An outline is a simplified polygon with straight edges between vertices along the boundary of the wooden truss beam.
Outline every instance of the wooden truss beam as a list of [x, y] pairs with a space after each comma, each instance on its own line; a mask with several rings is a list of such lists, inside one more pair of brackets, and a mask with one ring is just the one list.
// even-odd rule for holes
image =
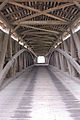
[[10, 0], [7, 0], [3, 1], [3, 2], [0, 6], [0, 10], [2, 10], [8, 2]]
[[37, 13], [34, 14], [26, 17], [25, 17], [19, 20], [17, 20], [13, 23], [19, 23], [23, 21], [28, 20], [34, 17], [40, 16], [41, 15], [45, 15], [49, 17], [57, 19], [64, 22], [67, 22], [65, 19], [61, 18], [58, 17], [47, 13], [49, 13], [49, 12], [63, 8], [74, 5], [74, 3], [67, 3], [63, 5], [60, 5], [56, 7], [52, 8], [42, 11], [29, 7], [15, 2], [9, 2], [9, 3], [14, 5], [17, 6], [27, 9], [31, 10]]
[[[11, 25], [9, 23], [3, 16], [0, 11], [0, 20], [3, 21], [6, 26], [10, 29], [12, 29], [13, 32], [13, 29]], [[21, 41], [25, 42], [24, 41], [17, 33], [16, 32], [18, 39], [20, 37]], [[33, 50], [32, 51], [30, 47], [27, 48], [31, 51], [31, 52], [35, 54]], [[26, 44], [28, 47], [27, 43]]]
[[12, 35], [20, 26], [20, 24], [18, 24], [13, 30], [11, 33]]
[[28, 28], [36, 29], [35, 30], [45, 31], [57, 34], [59, 34], [59, 32], [55, 31], [53, 31], [46, 29], [39, 28], [30, 26], [24, 25], [20, 25]]
[[29, 35], [36, 35], [34, 34], [39, 35], [53, 35], [53, 34], [48, 32], [42, 31], [43, 32], [39, 31], [41, 32], [34, 31], [30, 32], [24, 31], [20, 34], [24, 34], [23, 35], [27, 33]]
[[[26, 37], [26, 39], [42, 38], [40, 40], [43, 41], [44, 37], [46, 41], [48, 40], [48, 41], [52, 41], [53, 42], [55, 40], [55, 37], [50, 37], [48, 35], [37, 35], [35, 34], [33, 35], [33, 37], [29, 38]], [[23, 37], [23, 40], [26, 35]], [[43, 38], [43, 39], [42, 39]]]
[[[73, 0], [45, 0], [45, 2], [55, 2], [53, 1], [58, 2], [73, 2]], [[34, 0], [11, 0], [9, 1], [21, 2], [34, 2]], [[35, 0], [36, 3], [36, 1], [43, 2], [43, 0]], [[0, 0], [0, 2], [4, 2], [6, 0]], [[78, 0], [78, 1], [79, 1], [80, 0]]]
[[39, 35], [34, 35], [34, 37], [45, 38], [49, 40], [54, 40], [55, 38], [56, 37], [51, 37], [44, 35], [45, 36], [41, 35], [43, 36]]
[[80, 10], [80, 5], [78, 1], [76, 0], [74, 0], [73, 2]]
[[[43, 39], [42, 41], [38, 41], [37, 38], [36, 39], [33, 39], [33, 41], [31, 40], [28, 42], [33, 44], [40, 44], [40, 43], [43, 44], [44, 42], [45, 44], [52, 44], [53, 42], [50, 41], [44, 41]], [[35, 41], [35, 42], [34, 42]]]
[[[50, 20], [52, 21], [28, 21], [20, 22], [20, 25], [64, 25], [65, 23], [65, 25], [69, 23], [67, 22], [55, 21]], [[17, 24], [17, 23], [16, 22], [16, 24]]]
[[[45, 43], [46, 41], [53, 42], [54, 42], [54, 39], [45, 37], [42, 38], [40, 37], [35, 36], [37, 37], [30, 38], [26, 38], [28, 42], [29, 41], [31, 40], [34, 41], [35, 40], [39, 42], [42, 42], [45, 40]], [[41, 41], [39, 41], [39, 40], [40, 40]]]

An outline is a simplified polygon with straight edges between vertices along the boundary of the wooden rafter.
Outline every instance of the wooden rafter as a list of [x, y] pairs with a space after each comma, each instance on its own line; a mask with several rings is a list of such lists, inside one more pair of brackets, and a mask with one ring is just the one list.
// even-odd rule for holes
[[80, 10], [80, 5], [78, 1], [76, 0], [74, 0], [73, 3], [76, 4], [76, 7], [77, 5]]
[[[37, 44], [41, 43], [44, 44], [42, 43], [48, 44], [52, 44], [54, 42], [48, 41], [44, 41], [44, 39], [41, 41], [36, 38], [37, 39], [30, 40], [32, 39], [29, 39], [29, 43], [33, 43], [36, 44], [37, 42]], [[35, 40], [35, 43], [34, 42]]]
[[[60, 36], [61, 35], [62, 35], [65, 30], [66, 33], [66, 31], [73, 22], [79, 17], [80, 13], [79, 9], [80, 7], [80, 0], [44, 0], [46, 1], [40, 0], [10, 0], [6, 3], [8, 3], [8, 5], [5, 4], [0, 11], [3, 17], [10, 25], [12, 31], [10, 32], [13, 34], [15, 32], [19, 34], [19, 38], [20, 36], [25, 43], [26, 44], [33, 49], [33, 51], [39, 55], [44, 55], [48, 52], [51, 47], [51, 46], [55, 46]], [[0, 5], [2, 5], [8, 0], [0, 0]], [[2, 21], [4, 21], [3, 19]], [[37, 1], [39, 2], [36, 2]]]
[[56, 7], [52, 8], [42, 11], [29, 7], [15, 2], [9, 2], [9, 3], [17, 6], [22, 7], [26, 9], [33, 10], [31, 11], [38, 12], [30, 16], [25, 17], [21, 19], [14, 22], [15, 23], [21, 22], [32, 18], [35, 17], [39, 16], [44, 14], [45, 15], [49, 17], [51, 17], [59, 20], [64, 22], [68, 22], [62, 18], [60, 18], [56, 16], [49, 14], [47, 13], [58, 9], [59, 9], [63, 8], [74, 5], [73, 3], [68, 3], [64, 5], [60, 5]]
[[[21, 2], [34, 2], [34, 0], [11, 0], [9, 1]], [[55, 2], [73, 2], [73, 0], [55, 0]], [[53, 2], [54, 2], [54, 0], [45, 0], [45, 2], [50, 2], [48, 1]], [[35, 0], [35, 2], [37, 1], [40, 2], [38, 1], [43, 2], [43, 0]], [[4, 2], [6, 0], [0, 0], [0, 2]], [[76, 0], [78, 1], [80, 0]]]
[[[47, 35], [42, 36], [44, 35], [39, 35], [33, 34], [35, 35], [31, 35], [33, 36], [29, 38], [33, 38], [35, 37], [40, 38], [46, 38], [48, 41], [50, 39], [52, 41], [56, 38], [54, 37], [50, 37]], [[23, 38], [27, 35], [26, 33]], [[27, 38], [27, 37], [26, 36], [26, 38]]]
[[[68, 24], [68, 22], [56, 21], [51, 21], [53, 20], [49, 21], [51, 20], [47, 21], [28, 21], [20, 22], [20, 25], [64, 25]], [[17, 24], [17, 23], [16, 22], [16, 24]]]
[[[42, 37], [38, 36], [36, 36], [32, 38], [27, 38], [24, 40], [28, 39], [26, 40], [30, 40], [34, 41], [32, 40], [37, 39], [37, 41], [40, 42], [41, 40], [41, 42], [45, 40], [46, 41], [54, 42], [55, 41], [54, 38], [47, 38], [46, 36]], [[40, 41], [38, 41], [39, 40], [40, 38]]]
[[47, 30], [49, 29], [44, 29], [36, 27], [24, 25], [20, 25], [28, 28], [36, 29], [35, 30], [45, 31], [57, 34], [59, 34], [59, 32], [55, 31]]
[[2, 10], [8, 2], [10, 0], [7, 0], [3, 1], [3, 2], [0, 6], [0, 10]]
[[18, 24], [13, 30], [11, 33], [12, 35], [20, 26], [20, 24]]
[[43, 32], [39, 31], [41, 32], [35, 31], [29, 32], [25, 31], [21, 33], [22, 35], [27, 33], [29, 35], [35, 35], [33, 34], [40, 35], [53, 35], [53, 34], [46, 31], [41, 31]]

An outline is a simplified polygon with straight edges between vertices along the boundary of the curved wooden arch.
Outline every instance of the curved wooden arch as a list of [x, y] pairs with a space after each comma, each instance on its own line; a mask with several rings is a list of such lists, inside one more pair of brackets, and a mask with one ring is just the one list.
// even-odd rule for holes
[[[9, 61], [1, 72], [0, 75], [0, 85], [1, 87], [2, 83], [6, 76], [10, 68], [13, 64], [17, 58], [19, 56], [24, 52], [29, 52], [31, 56], [32, 56], [31, 52], [26, 49], [22, 49], [14, 55], [10, 61]], [[33, 57], [31, 58], [33, 59]], [[34, 61], [35, 60], [33, 60], [33, 61]]]
[[55, 49], [54, 49], [50, 55], [49, 60], [49, 62], [52, 54], [52, 53], [56, 51], [63, 55], [70, 63], [76, 70], [80, 75], [80, 65], [73, 59], [75, 58], [71, 58], [73, 57], [69, 55], [69, 54], [62, 50], [58, 48], [57, 48]]

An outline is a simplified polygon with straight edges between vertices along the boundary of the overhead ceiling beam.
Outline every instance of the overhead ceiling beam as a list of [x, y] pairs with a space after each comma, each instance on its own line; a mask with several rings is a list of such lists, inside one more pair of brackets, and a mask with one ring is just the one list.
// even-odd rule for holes
[[[51, 41], [38, 41], [37, 39], [34, 39], [34, 41], [30, 40], [29, 43], [36, 44], [37, 43], [37, 44], [40, 44], [40, 43], [45, 43], [45, 44], [52, 44], [52, 42]], [[35, 42], [34, 41], [35, 41]]]
[[47, 30], [49, 29], [44, 29], [36, 27], [29, 26], [25, 25], [20, 25], [28, 28], [36, 29], [35, 30], [45, 31], [57, 34], [59, 34], [59, 32], [55, 31]]
[[39, 42], [42, 41], [40, 42], [45, 41], [54, 42], [56, 40], [49, 38], [51, 39], [44, 37], [42, 38], [38, 37], [35, 37], [31, 38], [27, 38], [24, 40], [31, 41], [29, 40], [35, 41], [35, 40]]
[[[21, 2], [34, 2], [34, 0], [11, 0], [9, 1]], [[73, 2], [73, 0], [55, 0], [55, 2]], [[45, 0], [45, 2], [54, 2], [54, 0]], [[41, 2], [39, 1], [43, 2], [43, 0], [35, 0], [35, 2], [37, 1]], [[0, 2], [4, 2], [6, 0], [0, 0]], [[79, 1], [80, 0], [78, 0], [78, 1]]]
[[80, 5], [78, 1], [76, 0], [74, 0], [73, 2], [80, 10]]
[[6, 17], [14, 15], [23, 11], [19, 9], [20, 10], [14, 11], [12, 11], [12, 12], [5, 15]]
[[[55, 38], [56, 37], [51, 37], [47, 36], [43, 35], [45, 36], [41, 35], [43, 36], [39, 35], [35, 35], [37, 34], [33, 35], [32, 37], [28, 38], [26, 36], [26, 39], [34, 38], [33, 39], [37, 37], [37, 38], [47, 38], [45, 39], [49, 40], [53, 41]], [[26, 35], [23, 37], [22, 36], [23, 40]], [[41, 40], [42, 40], [43, 39], [41, 39]]]
[[[58, 21], [56, 20], [57, 21], [52, 20], [48, 20], [46, 21], [28, 21], [20, 22], [20, 25], [64, 25], [65, 23], [65, 25], [69, 23], [67, 22]], [[16, 22], [15, 24], [17, 24]]]
[[30, 41], [31, 41], [35, 42], [33, 41], [44, 42], [42, 41], [49, 42], [54, 42], [54, 39], [53, 41], [48, 39], [44, 37], [42, 39], [37, 37], [33, 38], [26, 38]]
[[0, 10], [2, 10], [8, 2], [10, 0], [7, 0], [3, 1], [3, 2], [0, 6]]
[[39, 47], [51, 46], [51, 44], [44, 44], [43, 46], [43, 43], [39, 44], [35, 44], [31, 43], [33, 44], [30, 43], [31, 46], [41, 46]]
[[47, 36], [43, 35], [45, 36], [41, 35], [43, 36], [39, 35], [36, 35], [36, 34], [33, 36], [43, 38], [47, 38], [48, 40], [51, 39], [49, 40], [54, 40], [55, 37], [51, 37]]
[[[56, 38], [53, 36], [49, 36], [49, 33], [45, 35], [35, 34], [32, 35], [30, 34], [32, 37], [30, 38], [32, 38], [36, 37], [41, 38], [40, 41], [41, 40], [43, 39], [42, 38], [46, 38], [46, 40], [54, 41]], [[28, 39], [26, 35], [27, 35], [27, 33], [21, 37], [24, 38], [22, 39]], [[26, 37], [27, 38], [25, 38], [25, 37]]]
[[[10, 28], [13, 30], [12, 26], [11, 26], [7, 20], [5, 19], [1, 13], [0, 11], [0, 20], [4, 22], [3, 23], [7, 26], [7, 28], [11, 29]], [[31, 49], [27, 43], [25, 44], [27, 45], [29, 50], [36, 56], [36, 55], [32, 49]], [[24, 41], [16, 32], [17, 37], [20, 37], [21, 41], [25, 42]]]
[[11, 33], [12, 35], [20, 26], [20, 24], [18, 24], [13, 30]]
[[38, 12], [34, 14], [23, 18], [19, 20], [17, 20], [13, 23], [18, 23], [32, 18], [35, 17], [42, 15], [45, 15], [49, 17], [57, 19], [64, 22], [67, 22], [65, 19], [61, 18], [58, 17], [47, 13], [49, 12], [63, 8], [74, 5], [74, 3], [67, 3], [63, 5], [58, 5], [60, 6], [55, 7], [42, 11], [41, 11], [37, 9], [35, 9], [31, 7], [27, 6], [14, 2], [9, 2], [9, 3], [14, 5], [17, 6], [27, 9], [31, 10], [35, 12]]
[[20, 34], [24, 34], [23, 35], [27, 33], [29, 35], [35, 35], [33, 34], [42, 35], [54, 35], [51, 33], [43, 31], [41, 32], [42, 31], [38, 32], [36, 31], [28, 32], [26, 31], [28, 30], [24, 31]]

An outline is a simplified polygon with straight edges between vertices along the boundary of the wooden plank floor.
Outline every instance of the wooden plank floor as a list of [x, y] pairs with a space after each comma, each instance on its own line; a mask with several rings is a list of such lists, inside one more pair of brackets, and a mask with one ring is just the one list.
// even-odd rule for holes
[[[30, 70], [25, 72], [19, 77], [9, 84], [5, 89], [0, 92], [0, 120], [80, 120], [80, 101], [76, 95], [72, 93], [71, 89], [66, 86], [67, 85], [62, 83], [65, 82], [65, 77], [63, 77], [64, 79], [63, 82], [60, 79], [59, 81], [59, 75], [58, 78], [56, 77], [57, 73], [57, 70], [55, 73], [55, 67], [53, 73], [48, 66], [35, 66], [31, 69], [30, 67]], [[78, 89], [80, 89], [79, 84], [78, 82], [77, 87], [78, 85]], [[74, 84], [75, 85], [76, 85], [76, 81]], [[71, 85], [73, 86], [73, 84]], [[71, 87], [70, 85], [69, 87]]]

